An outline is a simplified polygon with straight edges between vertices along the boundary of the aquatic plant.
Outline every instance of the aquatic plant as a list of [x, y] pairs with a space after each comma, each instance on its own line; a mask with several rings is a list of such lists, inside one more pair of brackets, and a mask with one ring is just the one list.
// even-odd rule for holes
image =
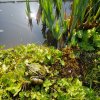
[[78, 45], [82, 50], [89, 51], [96, 50], [100, 48], [100, 36], [98, 31], [94, 26], [94, 28], [86, 30], [82, 30], [76, 31], [75, 30], [72, 32], [72, 36], [70, 44], [73, 46], [74, 46]]
[[[62, 0], [48, 0], [50, 1], [44, 0], [39, 0], [40, 5], [41, 9], [42, 19], [43, 25], [46, 25], [48, 29], [51, 33], [50, 34], [52, 34], [52, 39], [53, 37], [56, 41], [60, 42], [58, 41], [62, 40], [64, 34], [66, 34], [67, 26], [67, 22], [65, 18], [64, 20], [64, 10], [62, 6]], [[46, 34], [48, 35], [49, 33]], [[62, 48], [64, 45], [63, 43], [63, 45]]]
[[83, 30], [81, 29], [85, 30], [83, 29], [87, 30], [85, 29], [90, 29], [94, 27], [100, 27], [100, 23], [99, 25], [100, 21], [100, 17], [99, 19], [100, 13], [100, 9], [99, 4], [100, 6], [100, 0], [95, 0], [97, 1], [91, 0], [80, 0], [82, 1], [78, 0], [74, 0], [72, 6], [72, 12], [70, 22], [70, 31], [69, 42], [72, 37], [72, 34], [74, 33], [72, 33], [74, 29], [79, 29]]
[[71, 21], [71, 27], [70, 31], [71, 33], [73, 29], [74, 29], [78, 22], [79, 24], [79, 21], [82, 25], [84, 19], [85, 11], [86, 13], [86, 8], [88, 4], [88, 1], [90, 0], [80, 0], [82, 1], [78, 0], [74, 0], [72, 6], [72, 13], [71, 18], [72, 16]]
[[[66, 18], [65, 19], [65, 14], [62, 4], [63, 1], [61, 0], [48, 0], [50, 1], [44, 0], [39, 0], [42, 12], [41, 15], [42, 13], [42, 21], [49, 29], [51, 33], [49, 34], [52, 34], [55, 39], [58, 40], [58, 44], [59, 42], [61, 46], [60, 39], [62, 42], [62, 37], [65, 43], [66, 39], [67, 38], [63, 38], [64, 34], [67, 36], [68, 36], [68, 40], [69, 42], [73, 40], [74, 42], [73, 35], [73, 30], [76, 29], [76, 30], [81, 29], [85, 30], [90, 29], [94, 27], [98, 28], [100, 27], [99, 22], [99, 14], [100, 16], [99, 12], [100, 10], [99, 3], [100, 5], [100, 0], [95, 1], [95, 2], [92, 0], [84, 0], [86, 1], [82, 0], [81, 1], [79, 0], [74, 0], [72, 3], [72, 10], [71, 17], [70, 19]], [[63, 47], [62, 45], [61, 47]], [[88, 43], [87, 44], [88, 46]]]

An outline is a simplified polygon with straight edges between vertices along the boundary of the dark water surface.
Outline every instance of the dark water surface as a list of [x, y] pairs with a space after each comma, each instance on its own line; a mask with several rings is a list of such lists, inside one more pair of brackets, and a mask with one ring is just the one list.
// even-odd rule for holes
[[[36, 20], [36, 16], [39, 6], [38, 2], [31, 2], [30, 5], [32, 13], [31, 15], [32, 17], [32, 21], [33, 25], [32, 30], [30, 28], [28, 23], [28, 19], [26, 15], [25, 8], [25, 3], [0, 3], [0, 45], [5, 45], [5, 48], [8, 48], [13, 47], [20, 44], [26, 44], [30, 43], [43, 44], [45, 40], [43, 37], [41, 30], [42, 30], [42, 24], [38, 25]], [[66, 6], [66, 10], [67, 8], [66, 12], [69, 13], [70, 13], [70, 4], [71, 2], [70, 1], [65, 4]]]

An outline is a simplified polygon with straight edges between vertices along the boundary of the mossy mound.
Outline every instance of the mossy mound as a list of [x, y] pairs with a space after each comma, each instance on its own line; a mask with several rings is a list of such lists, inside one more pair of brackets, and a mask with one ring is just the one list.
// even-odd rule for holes
[[[66, 78], [67, 73], [63, 75], [64, 69], [65, 66], [65, 69], [67, 64], [66, 63], [64, 59], [63, 61], [64, 54], [60, 51], [56, 49], [52, 48], [54, 47], [49, 48], [41, 46], [39, 46], [32, 44], [28, 44], [30, 45], [22, 46], [18, 46], [18, 47], [5, 50], [0, 50], [0, 100], [42, 100], [68, 100], [76, 99], [77, 100], [81, 98], [82, 100], [87, 99], [91, 100], [99, 98], [95, 93], [94, 91], [86, 87], [82, 86], [82, 82], [78, 81], [80, 80], [76, 78]], [[32, 63], [38, 63], [42, 65], [40, 66], [44, 65], [48, 67], [50, 71], [49, 75], [46, 75], [44, 80], [43, 84], [39, 85], [34, 84], [36, 85], [31, 84], [27, 78], [25, 76], [25, 63], [27, 62], [31, 64]], [[78, 68], [77, 61], [75, 60], [74, 62], [72, 61], [69, 63], [73, 63], [75, 62], [75, 68]], [[75, 59], [72, 55], [72, 59]], [[70, 65], [73, 66], [73, 65], [74, 64]]]

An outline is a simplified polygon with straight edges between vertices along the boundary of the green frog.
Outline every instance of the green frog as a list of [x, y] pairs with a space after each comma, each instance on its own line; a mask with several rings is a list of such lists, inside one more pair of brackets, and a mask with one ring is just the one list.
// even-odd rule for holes
[[30, 64], [26, 64], [26, 67], [25, 76], [29, 77], [31, 83], [34, 84], [42, 84], [44, 79], [45, 79], [46, 76], [49, 72], [48, 68], [45, 66], [43, 66], [38, 63], [34, 63]]

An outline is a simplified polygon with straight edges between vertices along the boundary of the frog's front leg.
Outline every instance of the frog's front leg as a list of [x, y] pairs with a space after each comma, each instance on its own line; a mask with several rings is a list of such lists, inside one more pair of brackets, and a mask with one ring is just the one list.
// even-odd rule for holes
[[22, 90], [24, 91], [28, 89], [29, 89], [29, 87], [31, 83], [30, 81], [24, 81], [22, 84]]

